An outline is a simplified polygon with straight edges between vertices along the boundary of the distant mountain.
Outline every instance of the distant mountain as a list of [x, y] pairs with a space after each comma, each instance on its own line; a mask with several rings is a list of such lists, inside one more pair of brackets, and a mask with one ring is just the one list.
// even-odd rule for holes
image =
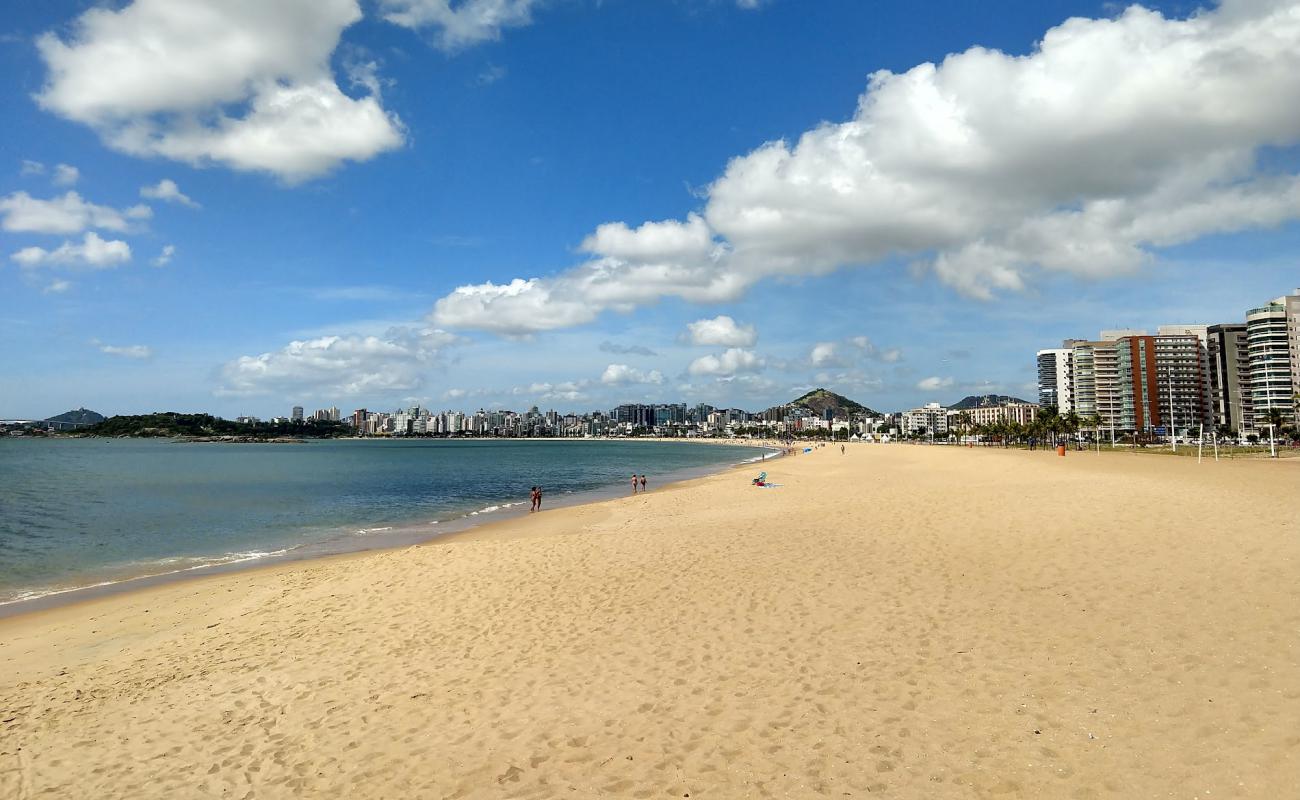
[[1009, 403], [1025, 403], [1030, 402], [1015, 397], [995, 394], [975, 395], [968, 396], [948, 407], [954, 410], [962, 410], [1003, 405]]
[[87, 427], [105, 421], [105, 416], [84, 408], [79, 408], [43, 420], [56, 430], [72, 430]]
[[823, 388], [818, 388], [792, 401], [787, 405], [801, 407], [807, 409], [820, 417], [824, 416], [827, 409], [832, 409], [834, 414], [838, 416], [847, 416], [851, 414], [859, 414], [871, 416], [880, 416], [877, 412], [857, 402]]

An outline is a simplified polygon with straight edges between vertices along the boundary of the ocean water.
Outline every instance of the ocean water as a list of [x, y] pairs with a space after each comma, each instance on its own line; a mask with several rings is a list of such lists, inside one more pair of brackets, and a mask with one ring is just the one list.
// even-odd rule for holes
[[763, 449], [684, 443], [598, 441], [426, 440], [336, 440], [289, 444], [212, 444], [133, 439], [32, 439], [0, 438], [0, 604], [10, 605], [38, 597], [145, 576], [222, 568], [228, 564], [312, 556], [412, 543], [477, 522], [526, 511], [530, 486], [544, 487], [544, 508], [624, 490], [632, 472], [647, 474], [650, 487], [764, 456]]

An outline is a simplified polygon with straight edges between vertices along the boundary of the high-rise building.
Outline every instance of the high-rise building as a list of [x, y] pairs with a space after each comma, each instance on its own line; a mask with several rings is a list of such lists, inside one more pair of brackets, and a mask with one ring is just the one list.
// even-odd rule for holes
[[1114, 430], [1121, 429], [1121, 419], [1123, 407], [1123, 400], [1119, 382], [1119, 349], [1115, 340], [1105, 340], [1104, 335], [1101, 340], [1089, 344], [1092, 361], [1095, 409], [1094, 413], [1100, 418], [1102, 427]]
[[1140, 335], [1122, 337], [1115, 342], [1119, 404], [1115, 429], [1143, 433], [1187, 433], [1206, 421], [1206, 379], [1201, 341], [1196, 334], [1167, 334], [1158, 336]]
[[655, 408], [649, 405], [639, 404], [625, 404], [617, 407], [611, 413], [611, 417], [620, 424], [628, 423], [636, 427], [652, 427], [655, 423]]
[[1212, 427], [1211, 414], [1213, 399], [1210, 381], [1209, 346], [1208, 325], [1194, 324], [1182, 324], [1178, 325], [1162, 325], [1157, 328], [1157, 336], [1195, 336], [1198, 341], [1199, 372], [1200, 376], [1199, 384], [1202, 392], [1202, 397], [1200, 402], [1201, 414], [1196, 424], [1203, 424]]
[[1073, 410], [1073, 393], [1071, 381], [1072, 349], [1068, 348], [1038, 350], [1037, 362], [1039, 405], [1045, 407], [1056, 407], [1061, 415]]
[[1228, 429], [1243, 435], [1254, 431], [1249, 379], [1249, 360], [1247, 344], [1247, 327], [1245, 323], [1230, 323], [1210, 326], [1208, 330], [1208, 352], [1211, 399], [1208, 414], [1216, 429]]
[[295, 422], [302, 422], [304, 418], [303, 413], [304, 410], [302, 406], [293, 406], [291, 412], [291, 420]]
[[1277, 298], [1260, 307], [1249, 310], [1246, 317], [1246, 334], [1250, 379], [1250, 397], [1256, 428], [1264, 426], [1275, 413], [1280, 415], [1284, 424], [1297, 422], [1296, 396], [1300, 393], [1300, 288], [1295, 293]]
[[1173, 433], [1194, 433], [1207, 422], [1208, 389], [1207, 362], [1203, 341], [1198, 333], [1162, 333], [1155, 336], [1158, 389], [1157, 394], [1162, 397]]
[[1073, 410], [1082, 418], [1088, 418], [1097, 412], [1097, 385], [1095, 363], [1095, 350], [1098, 343], [1080, 340], [1073, 342], [1071, 360], [1072, 368]]
[[1155, 341], [1153, 336], [1123, 336], [1116, 341], [1117, 363], [1117, 386], [1120, 403], [1116, 427], [1121, 430], [1149, 432], [1163, 424], [1156, 385]]

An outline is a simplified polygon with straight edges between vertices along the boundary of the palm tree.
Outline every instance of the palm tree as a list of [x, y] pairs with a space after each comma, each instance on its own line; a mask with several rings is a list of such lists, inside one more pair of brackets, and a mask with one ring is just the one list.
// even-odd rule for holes
[[1102, 419], [1098, 413], [1095, 412], [1088, 416], [1083, 422], [1084, 425], [1093, 429], [1094, 435], [1094, 440], [1099, 443], [1100, 441], [1100, 428], [1102, 423]]
[[1024, 437], [1027, 430], [1027, 426], [1021, 423], [1014, 421], [1005, 424], [1006, 438], [1007, 445], [1013, 440], [1018, 442]]
[[1031, 434], [1037, 438], [1044, 438], [1048, 432], [1055, 432], [1057, 429], [1057, 424], [1059, 420], [1059, 413], [1057, 407], [1053, 406], [1043, 408], [1039, 409], [1031, 426]]
[[1083, 422], [1077, 411], [1071, 410], [1064, 418], [1064, 425], [1066, 433], [1074, 440]]
[[957, 420], [959, 427], [959, 435], [958, 442], [959, 446], [963, 444], [962, 437], [964, 434], [968, 434], [972, 425], [973, 419], [968, 411], [963, 411], [958, 415]]

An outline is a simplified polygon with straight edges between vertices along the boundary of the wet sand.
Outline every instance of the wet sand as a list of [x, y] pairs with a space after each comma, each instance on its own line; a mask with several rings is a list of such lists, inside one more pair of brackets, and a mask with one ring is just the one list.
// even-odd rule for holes
[[641, 495], [533, 515], [413, 548], [304, 562], [178, 583], [0, 621], [0, 797], [901, 797], [1292, 797], [1300, 788], [1300, 462], [1209, 463], [1108, 453], [1051, 453], [863, 444], [756, 465], [781, 486], [760, 490], [735, 470]]

